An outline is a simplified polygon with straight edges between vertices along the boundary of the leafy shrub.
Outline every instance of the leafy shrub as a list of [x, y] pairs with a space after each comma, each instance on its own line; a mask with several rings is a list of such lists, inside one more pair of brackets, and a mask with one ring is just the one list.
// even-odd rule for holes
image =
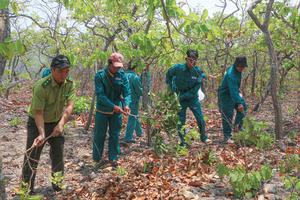
[[272, 146], [274, 142], [274, 137], [273, 137], [269, 134], [268, 133], [263, 131], [267, 126], [264, 122], [258, 122], [249, 118], [250, 117], [245, 117], [244, 122], [244, 129], [238, 133], [233, 135], [233, 139], [234, 139], [236, 143], [246, 146], [255, 145], [257, 148], [261, 150], [266, 149], [270, 149]]
[[238, 166], [232, 169], [231, 169], [226, 166], [220, 163], [217, 167], [217, 171], [218, 175], [222, 178], [226, 175], [229, 179], [230, 184], [236, 197], [245, 197], [249, 198], [253, 196], [257, 190], [259, 190], [263, 182], [268, 180], [271, 179], [272, 175], [272, 169], [267, 166], [262, 166], [260, 170], [255, 171], [248, 171], [242, 166]]
[[88, 112], [88, 111], [90, 107], [91, 101], [91, 97], [82, 96], [80, 97], [76, 97], [74, 104], [74, 108], [73, 112], [76, 114], [78, 114], [84, 112]]
[[19, 117], [16, 117], [14, 118], [10, 121], [9, 122], [10, 126], [17, 127], [21, 124], [22, 124], [23, 120]]

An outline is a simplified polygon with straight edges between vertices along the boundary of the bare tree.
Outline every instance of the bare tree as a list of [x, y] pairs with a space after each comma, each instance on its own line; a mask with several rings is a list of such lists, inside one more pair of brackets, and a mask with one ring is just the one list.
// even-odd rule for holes
[[271, 69], [270, 82], [270, 86], [271, 90], [270, 90], [272, 98], [275, 115], [275, 130], [276, 138], [279, 139], [282, 137], [282, 112], [280, 102], [278, 96], [278, 82], [277, 78], [278, 68], [277, 56], [274, 47], [270, 32], [269, 31], [270, 17], [272, 8], [274, 1], [275, 0], [269, 0], [265, 13], [263, 23], [260, 22], [258, 18], [254, 13], [253, 11], [258, 4], [262, 2], [262, 0], [257, 0], [249, 7], [248, 12], [251, 18], [257, 26], [263, 33], [268, 45], [269, 54]]

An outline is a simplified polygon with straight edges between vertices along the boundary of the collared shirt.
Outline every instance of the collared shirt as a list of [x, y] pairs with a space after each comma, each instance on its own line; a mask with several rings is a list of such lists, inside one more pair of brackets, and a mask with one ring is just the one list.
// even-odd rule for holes
[[137, 103], [142, 95], [142, 86], [140, 77], [133, 71], [131, 70], [127, 70], [126, 73], [129, 83], [131, 91], [131, 99], [133, 103]]
[[239, 89], [241, 84], [242, 74], [241, 72], [237, 71], [235, 66], [233, 65], [227, 69], [227, 70], [222, 81], [221, 85], [219, 89], [219, 94], [222, 101], [222, 98], [231, 99], [235, 105], [241, 104], [244, 100], [243, 99], [239, 94]]
[[124, 99], [124, 106], [128, 106], [131, 101], [131, 92], [128, 80], [125, 74], [124, 70], [121, 69], [117, 72], [114, 75], [109, 72], [108, 68], [103, 69], [105, 70], [100, 70], [96, 73], [95, 78], [95, 90], [97, 98], [97, 102], [96, 106], [97, 110], [105, 112], [112, 112], [115, 105], [120, 106], [121, 106], [121, 102], [122, 96]]
[[29, 116], [34, 118], [36, 110], [43, 110], [44, 122], [47, 123], [55, 122], [59, 121], [64, 111], [64, 107], [68, 101], [74, 101], [75, 95], [75, 90], [73, 82], [68, 78], [62, 85], [58, 85], [51, 75], [49, 75], [39, 80], [34, 84], [33, 91], [32, 103], [29, 109]]
[[170, 87], [174, 91], [178, 93], [179, 95], [180, 100], [189, 100], [196, 99], [198, 96], [198, 91], [201, 86], [203, 78], [207, 77], [206, 76], [204, 72], [197, 66], [195, 66], [190, 69], [185, 63], [182, 64], [176, 64], [170, 68], [167, 72], [166, 77], [166, 82]]

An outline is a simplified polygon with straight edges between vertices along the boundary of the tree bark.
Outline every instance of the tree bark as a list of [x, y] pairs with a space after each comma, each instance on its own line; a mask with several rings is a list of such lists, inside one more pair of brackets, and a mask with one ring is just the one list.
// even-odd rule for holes
[[[0, 10], [0, 43], [1, 43], [8, 37], [10, 33], [10, 29], [8, 13], [8, 9], [4, 9], [6, 10]], [[4, 73], [5, 67], [7, 61], [5, 57], [1, 55], [0, 56], [0, 83], [2, 82], [2, 78]]]
[[277, 76], [278, 70], [278, 65], [277, 58], [273, 43], [269, 29], [270, 17], [272, 8], [274, 1], [275, 0], [269, 0], [264, 17], [264, 21], [263, 24], [259, 21], [258, 17], [253, 13], [253, 9], [260, 3], [263, 1], [261, 0], [257, 0], [249, 7], [248, 12], [251, 18], [257, 26], [263, 33], [266, 40], [268, 46], [270, 63], [271, 67], [270, 82], [270, 91], [272, 98], [273, 105], [275, 116], [275, 131], [276, 139], [281, 139], [282, 135], [282, 114], [280, 102], [278, 96], [278, 80]]
[[2, 159], [0, 156], [0, 199], [2, 200], [6, 200], [7, 196], [6, 198], [5, 186], [4, 179], [2, 171]]
[[257, 51], [254, 51], [254, 61], [253, 65], [254, 63], [253, 67], [252, 80], [251, 89], [251, 93], [253, 96], [255, 92], [256, 80], [256, 74], [258, 66], [258, 56]]
[[[149, 113], [149, 108], [151, 103], [150, 100], [150, 94], [149, 96], [150, 90], [150, 81], [152, 81], [148, 79], [151, 78], [148, 76], [149, 70], [147, 66], [142, 73], [141, 79], [142, 83], [143, 90], [142, 99], [142, 107], [144, 112]], [[150, 132], [151, 126], [150, 119], [148, 118], [146, 118], [146, 130], [145, 130], [147, 138], [147, 145], [150, 146], [151, 146], [151, 130]]]

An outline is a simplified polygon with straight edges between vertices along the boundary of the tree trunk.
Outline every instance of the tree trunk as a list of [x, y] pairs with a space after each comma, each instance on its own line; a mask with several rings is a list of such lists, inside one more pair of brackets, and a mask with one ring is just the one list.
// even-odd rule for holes
[[[1, 43], [9, 36], [10, 32], [9, 19], [8, 14], [8, 10], [6, 9], [4, 10], [0, 10], [0, 43]], [[0, 56], [0, 84], [2, 81], [2, 77], [4, 73], [6, 62], [7, 61], [5, 57], [1, 55]]]
[[254, 63], [253, 67], [252, 80], [251, 89], [251, 93], [253, 96], [255, 92], [256, 80], [256, 74], [258, 66], [258, 56], [257, 51], [254, 51], [254, 61], [253, 65]]
[[[143, 94], [142, 95], [142, 107], [144, 112], [147, 113], [149, 112], [149, 108], [151, 103], [150, 100], [150, 94], [149, 96], [150, 90], [150, 80], [151, 82], [149, 75], [148, 77], [149, 72], [148, 67], [142, 72], [141, 80], [142, 79]], [[150, 129], [151, 129], [150, 119], [148, 118], [146, 118], [146, 130], [147, 142], [148, 146], [151, 146], [151, 133]]]
[[298, 58], [299, 62], [298, 63], [298, 88], [297, 86], [298, 90], [297, 93], [298, 91], [298, 103], [297, 108], [299, 113], [300, 109], [300, 56], [299, 58], [300, 54], [299, 53]]
[[269, 54], [270, 57], [271, 71], [270, 79], [271, 91], [272, 100], [274, 109], [275, 117], [275, 129], [276, 139], [281, 139], [282, 135], [282, 112], [280, 102], [278, 96], [278, 82], [277, 78], [278, 68], [277, 58], [271, 37], [270, 32], [267, 30], [265, 30], [264, 33], [268, 46]]
[[6, 196], [5, 187], [4, 179], [2, 171], [2, 159], [0, 156], [0, 199], [2, 200], [6, 200]]

